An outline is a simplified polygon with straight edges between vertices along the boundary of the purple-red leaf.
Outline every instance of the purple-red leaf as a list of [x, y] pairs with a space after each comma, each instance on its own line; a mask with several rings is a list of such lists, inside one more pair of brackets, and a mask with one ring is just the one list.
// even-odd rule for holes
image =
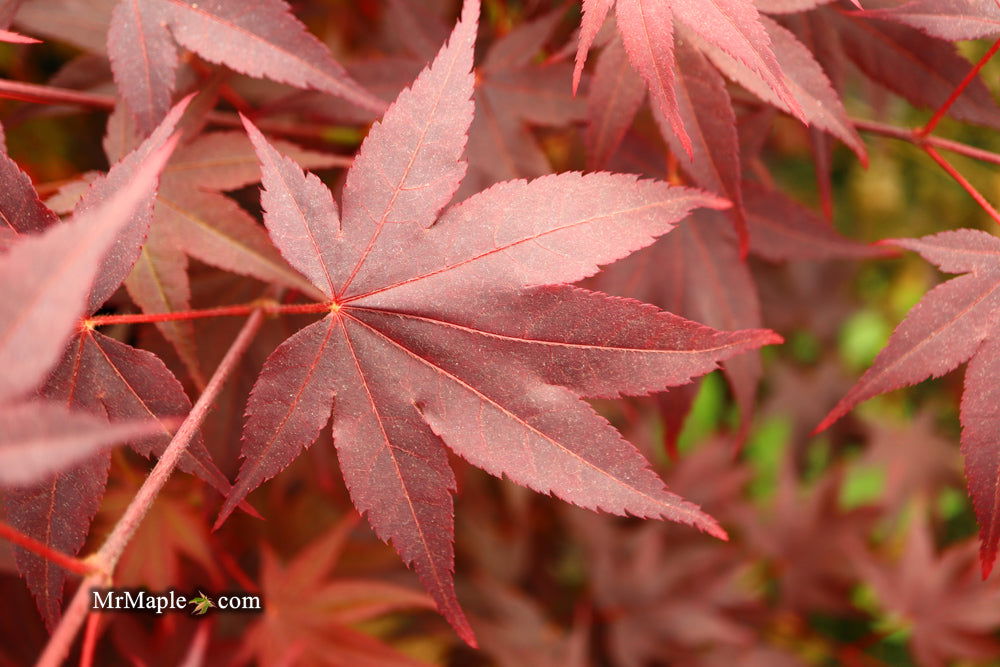
[[109, 423], [104, 419], [85, 413], [71, 411], [63, 405], [53, 402], [36, 401], [0, 407], [0, 486], [21, 486], [34, 483], [86, 460], [101, 450], [127, 440], [162, 430], [162, 424], [157, 421]]
[[739, 239], [741, 254], [745, 255], [748, 245], [748, 232], [743, 202], [741, 164], [735, 114], [724, 81], [705, 56], [688, 42], [680, 42], [677, 49], [677, 77], [676, 81], [677, 113], [689, 137], [686, 154], [680, 139], [658, 111], [653, 109], [661, 131], [679, 162], [695, 184], [728, 199], [733, 205], [732, 214]]
[[[775, 55], [786, 77], [788, 87], [799, 108], [802, 118], [813, 126], [828, 132], [848, 145], [862, 161], [867, 160], [865, 147], [849, 119], [841, 101], [823, 70], [808, 49], [789, 31], [766, 16], [761, 16], [760, 21], [772, 43]], [[792, 112], [786, 101], [778, 95], [771, 84], [757, 72], [733, 57], [718, 45], [706, 43], [703, 48], [714, 64], [727, 76], [763, 100], [787, 112]]]
[[7, 154], [0, 152], [0, 206], [0, 228], [5, 228], [15, 235], [40, 232], [57, 223], [59, 218], [40, 201], [29, 178]]
[[[118, 232], [113, 244], [106, 252], [87, 302], [87, 313], [92, 312], [102, 305], [118, 288], [129, 274], [140, 253], [150, 225], [155, 189], [150, 189], [146, 197], [137, 203], [134, 211]], [[74, 208], [74, 216], [85, 215], [121, 190], [130, 187], [138, 166], [167, 143], [191, 99], [187, 98], [176, 105], [151, 135], [132, 152], [114, 164], [107, 174], [95, 180]]]
[[177, 52], [173, 41], [197, 53], [205, 59], [251, 76], [266, 77], [282, 83], [329, 93], [376, 112], [383, 110], [383, 103], [359, 87], [333, 58], [326, 46], [306, 30], [282, 0], [142, 0], [122, 0], [114, 11], [108, 37], [108, 49], [118, 86], [138, 120], [143, 133], [150, 131], [161, 119], [169, 107], [177, 63]]
[[[30, 391], [38, 386], [58, 359], [80, 318], [87, 310], [86, 298], [99, 274], [102, 260], [131, 221], [137, 208], [151, 197], [158, 175], [173, 147], [170, 143], [132, 163], [134, 170], [127, 183], [98, 203], [81, 210], [70, 222], [54, 225], [42, 234], [20, 240], [0, 260], [0, 283], [5, 286], [0, 301], [0, 367], [5, 368], [0, 380], [0, 400], [9, 400]], [[33, 354], [24, 354], [25, 349], [31, 349]]]
[[252, 490], [285, 467], [315, 439], [330, 417], [341, 469], [355, 505], [416, 571], [442, 612], [465, 641], [475, 640], [454, 593], [452, 498], [455, 483], [445, 446], [487, 471], [589, 508], [685, 522], [721, 537], [722, 529], [693, 505], [668, 492], [641, 455], [581, 398], [650, 393], [687, 382], [732, 356], [780, 340], [768, 330], [720, 332], [637, 302], [555, 284], [579, 280], [668, 232], [695, 207], [725, 205], [708, 194], [624, 175], [571, 173], [498, 184], [437, 216], [458, 185], [464, 168], [459, 156], [471, 117], [472, 55], [479, 3], [471, 1], [446, 46], [368, 136], [347, 178], [343, 222], [338, 226], [333, 199], [318, 180], [279, 158], [258, 132], [246, 123], [263, 168], [265, 224], [282, 253], [326, 293], [335, 287], [329, 314], [280, 345], [267, 361], [248, 402], [242, 468], [219, 522]]
[[961, 406], [962, 448], [966, 461], [966, 476], [980, 528], [982, 570], [988, 576], [996, 559], [1000, 534], [1000, 504], [996, 492], [1000, 478], [1000, 442], [997, 438], [997, 427], [1000, 422], [1000, 403], [997, 396], [996, 377], [1000, 337], [997, 323], [1000, 312], [1000, 239], [981, 231], [962, 229], [916, 239], [893, 240], [891, 244], [915, 251], [944, 271], [965, 274], [932, 288], [897, 328], [866, 373], [816, 429], [824, 429], [860, 402], [877, 395], [947, 373], [970, 359]]
[[588, 168], [597, 169], [604, 167], [618, 147], [632, 123], [645, 97], [645, 84], [630, 64], [620, 37], [615, 37], [602, 52], [591, 81], [587, 110], [588, 125], [585, 139], [587, 148]]
[[[969, 72], [971, 64], [957, 53], [953, 44], [926, 35], [916, 29], [883, 21], [873, 21], [855, 18], [835, 11], [825, 9], [817, 14], [816, 20], [823, 22], [826, 28], [835, 30], [844, 51], [865, 75], [916, 105], [936, 109], [944, 103]], [[949, 109], [949, 115], [960, 120], [995, 128], [1000, 127], [1000, 114], [989, 90], [977, 76], [964, 90]]]
[[995, 0], [911, 0], [897, 7], [864, 11], [862, 16], [892, 20], [914, 27], [932, 36], [951, 41], [970, 40], [1000, 34], [1000, 7]]
[[652, 103], [668, 121], [685, 151], [691, 152], [690, 141], [678, 113], [674, 79], [675, 62], [674, 51], [674, 25], [670, 5], [652, 0], [617, 0], [616, 5], [616, 16], [618, 26], [626, 52], [633, 66], [646, 82]]

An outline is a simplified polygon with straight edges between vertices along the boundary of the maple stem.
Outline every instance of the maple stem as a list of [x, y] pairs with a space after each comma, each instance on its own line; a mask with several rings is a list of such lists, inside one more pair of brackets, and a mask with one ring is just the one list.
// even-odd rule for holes
[[915, 131], [919, 136], [928, 136], [936, 127], [950, 108], [964, 91], [971, 83], [986, 64], [1000, 48], [1000, 39], [998, 39], [986, 52], [980, 60], [970, 70], [960, 83], [954, 89], [947, 99], [935, 112], [931, 119], [921, 128]]
[[115, 104], [115, 98], [111, 96], [81, 92], [76, 90], [55, 87], [0, 79], [0, 98], [12, 99], [34, 103], [51, 104], [68, 104], [108, 110], [114, 109]]
[[[0, 98], [14, 99], [27, 102], [45, 104], [65, 104], [105, 110], [114, 110], [117, 100], [112, 96], [85, 92], [52, 86], [19, 82], [4, 79], [0, 79]], [[333, 126], [295, 122], [295, 123], [262, 119], [255, 122], [262, 131], [275, 135], [332, 143], [343, 143], [355, 147], [356, 141], [347, 139], [341, 140], [331, 130]], [[212, 111], [207, 114], [206, 119], [211, 125], [242, 129], [242, 122], [236, 114], [224, 112]], [[353, 162], [352, 158], [345, 156], [329, 156], [342, 158], [342, 162], [336, 166], [349, 167]]]
[[923, 148], [927, 154], [967, 191], [986, 213], [996, 222], [1000, 225], [1000, 214], [980, 192], [952, 165], [946, 160], [931, 146], [925, 145]]
[[0, 538], [4, 538], [12, 543], [38, 555], [68, 571], [84, 576], [93, 573], [95, 568], [82, 560], [53, 549], [29, 536], [25, 535], [6, 523], [0, 521]]
[[164, 313], [109, 315], [100, 315], [85, 319], [83, 325], [87, 328], [120, 324], [151, 323], [229, 316], [245, 316], [260, 310], [266, 315], [285, 314], [312, 314], [329, 312], [332, 306], [328, 303], [282, 304], [275, 301], [265, 299], [243, 304], [229, 306]]
[[61, 665], [90, 610], [91, 591], [98, 586], [110, 582], [110, 576], [127, 545], [186, 450], [211, 408], [224, 384], [246, 351], [264, 321], [265, 313], [261, 307], [252, 312], [196, 402], [146, 479], [93, 558], [98, 571], [88, 575], [81, 584], [52, 635], [38, 662], [39, 667], [57, 667]]
[[852, 119], [852, 123], [859, 130], [906, 141], [921, 147], [930, 146], [990, 163], [1000, 165], [1000, 154], [989, 151], [951, 140], [933, 136], [920, 136], [916, 130], [866, 120]]
[[94, 663], [94, 656], [96, 649], [100, 619], [100, 614], [96, 612], [89, 616], [84, 635], [84, 641], [80, 657], [79, 667], [92, 667]]

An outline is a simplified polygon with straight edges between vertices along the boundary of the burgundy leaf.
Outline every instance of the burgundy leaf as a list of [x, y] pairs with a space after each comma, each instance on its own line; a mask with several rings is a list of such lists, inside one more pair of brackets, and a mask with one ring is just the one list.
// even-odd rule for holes
[[1000, 645], [993, 631], [1000, 619], [1000, 586], [996, 581], [980, 582], [975, 578], [975, 548], [972, 540], [959, 542], [939, 551], [936, 547], [929, 523], [924, 515], [918, 515], [910, 522], [898, 559], [877, 558], [867, 551], [861, 552], [855, 559], [886, 615], [893, 615], [905, 620], [909, 645], [918, 664], [931, 665], [945, 665], [959, 660], [990, 661], [999, 653]]
[[163, 8], [158, 1], [120, 0], [113, 12], [107, 38], [107, 47], [113, 72], [121, 94], [136, 118], [140, 133], [145, 135], [157, 125], [169, 109], [176, 78], [177, 50], [168, 30]]
[[[146, 198], [139, 202], [134, 212], [118, 232], [113, 244], [104, 256], [93, 288], [90, 292], [87, 304], [88, 313], [97, 309], [117, 290], [131, 270], [139, 255], [149, 229], [155, 190], [150, 190]], [[187, 98], [176, 105], [152, 134], [137, 148], [115, 164], [103, 178], [96, 179], [74, 208], [74, 216], [86, 214], [119, 191], [128, 187], [133, 181], [137, 167], [160, 149], [172, 134], [191, 98]]]
[[604, 49], [597, 64], [591, 84], [587, 108], [588, 123], [586, 137], [589, 169], [598, 169], [604, 166], [617, 149], [634, 119], [645, 97], [645, 84], [630, 65], [620, 37], [616, 37]]
[[[766, 16], [761, 16], [760, 20], [774, 46], [775, 54], [787, 78], [788, 86], [806, 121], [838, 138], [850, 147], [864, 163], [867, 159], [865, 147], [849, 119], [841, 101], [823, 70], [810, 52], [792, 33]], [[727, 76], [763, 100], [785, 111], [791, 111], [786, 102], [776, 94], [768, 81], [716, 45], [704, 44], [703, 48], [716, 66]]]
[[616, 19], [626, 52], [633, 66], [646, 82], [652, 104], [668, 121], [685, 151], [691, 152], [690, 140], [678, 114], [674, 80], [675, 63], [674, 54], [674, 28], [670, 5], [652, 0], [617, 0], [616, 5]]
[[147, 0], [122, 0], [114, 11], [108, 37], [108, 50], [118, 86], [138, 120], [143, 133], [150, 131], [161, 119], [169, 107], [177, 63], [177, 53], [173, 40], [209, 61], [225, 65], [236, 71], [253, 76], [269, 78], [282, 83], [329, 93], [376, 112], [383, 108], [381, 101], [361, 89], [332, 57], [326, 46], [307, 31], [282, 0], [253, 0], [247, 3], [228, 0]]
[[[946, 42], [926, 35], [912, 28], [883, 21], [872, 21], [860, 19], [829, 10], [822, 10], [815, 20], [824, 22], [829, 29], [835, 30], [840, 43], [847, 55], [865, 75], [916, 105], [933, 109], [940, 107], [949, 97], [970, 70], [970, 63], [958, 55], [954, 46]], [[978, 76], [965, 89], [950, 108], [949, 115], [960, 120], [996, 128], [1000, 126], [1000, 115], [990, 93]]]
[[[52, 549], [69, 554], [76, 554], [83, 547], [91, 520], [98, 510], [108, 473], [111, 454], [102, 451], [79, 464], [31, 487], [6, 489], [2, 497], [7, 519], [15, 529], [42, 542]], [[61, 604], [67, 572], [59, 566], [19, 547], [14, 547], [17, 568], [33, 594], [46, 627], [53, 629], [61, 614]]]
[[333, 438], [351, 497], [382, 539], [392, 542], [464, 640], [475, 641], [454, 594], [451, 491], [456, 486], [444, 445], [487, 471], [589, 508], [681, 521], [723, 537], [716, 522], [667, 490], [638, 452], [580, 398], [650, 393], [687, 382], [732, 356], [780, 340], [762, 329], [723, 333], [639, 303], [552, 283], [575, 281], [651, 242], [698, 206], [722, 206], [709, 195], [629, 176], [573, 173], [499, 184], [436, 217], [459, 183], [465, 165], [459, 159], [465, 132], [471, 123], [472, 55], [479, 4], [466, 2], [460, 23], [431, 66], [403, 93], [368, 136], [346, 180], [343, 222], [338, 225], [335, 204], [320, 182], [279, 157], [247, 120], [263, 168], [265, 223], [281, 253], [333, 298], [329, 314], [280, 345], [267, 361], [248, 402], [242, 469], [217, 523], [221, 523], [244, 496], [290, 463], [318, 434], [333, 413]]
[[0, 182], [2, 186], [0, 193], [0, 228], [6, 228], [15, 235], [31, 232], [40, 232], [55, 224], [58, 220], [57, 216], [40, 201], [29, 178], [6, 153], [0, 153]]
[[[0, 380], [0, 400], [7, 400], [26, 393], [38, 386], [58, 359], [79, 319], [86, 311], [86, 298], [99, 274], [102, 259], [132, 219], [137, 208], [151, 196], [159, 172], [174, 146], [170, 143], [134, 162], [129, 181], [102, 201], [81, 209], [70, 222], [54, 225], [41, 234], [20, 240], [0, 260], [0, 283], [6, 286], [0, 301], [0, 364], [5, 370]], [[24, 349], [32, 349], [32, 354], [23, 354]]]
[[762, 22], [762, 18], [751, 0], [689, 0], [670, 4], [677, 20], [703, 40], [728, 54], [756, 74], [790, 111], [805, 122], [810, 120], [803, 113], [795, 96], [789, 87], [787, 76], [772, 50], [772, 39]]
[[842, 236], [822, 217], [778, 191], [766, 189], [758, 184], [749, 181], [744, 184], [745, 202], [749, 218], [751, 251], [758, 256], [771, 261], [788, 261], [814, 259], [861, 259], [885, 256], [894, 252], [887, 248], [863, 244]]
[[565, 83], [570, 75], [570, 65], [560, 62], [537, 64], [532, 61], [549, 39], [563, 13], [558, 10], [522, 24], [496, 41], [487, 52], [477, 73], [474, 99], [477, 112], [470, 127], [467, 151], [469, 170], [456, 197], [457, 201], [497, 182], [522, 177], [536, 177], [551, 172], [550, 162], [530, 131], [530, 126], [560, 127], [584, 118], [586, 102], [573, 96]]
[[705, 56], [686, 41], [678, 44], [676, 53], [677, 63], [676, 93], [677, 99], [677, 113], [689, 137], [687, 153], [681, 140], [658, 111], [653, 109], [661, 130], [677, 159], [696, 185], [725, 197], [733, 204], [732, 213], [736, 230], [740, 240], [741, 253], [745, 254], [748, 244], [746, 216], [743, 203], [741, 165], [735, 115], [724, 81]]
[[896, 7], [866, 11], [860, 14], [867, 17], [893, 20], [920, 30], [932, 36], [951, 41], [976, 39], [1000, 34], [1000, 7], [995, 0], [912, 0]]
[[[168, 418], [178, 419], [187, 414], [192, 406], [180, 384], [162, 362], [154, 354], [133, 348], [94, 331], [84, 330], [70, 343], [62, 359], [40, 391], [47, 400], [60, 403], [76, 413], [86, 413], [112, 422], [111, 429], [116, 423], [155, 422]], [[8, 516], [21, 531], [58, 550], [75, 555], [80, 549], [104, 492], [108, 466], [107, 454], [99, 454], [74, 468], [33, 486], [10, 490], [5, 497]], [[60, 567], [26, 551], [18, 551], [18, 568], [36, 597], [43, 617], [50, 626], [57, 618], [65, 573]], [[228, 493], [230, 487], [227, 480], [214, 465], [198, 434], [179, 463], [181, 469], [205, 479], [222, 494]], [[159, 422], [157, 428], [127, 438], [127, 444], [146, 457], [163, 454], [173, 432]]]
[[575, 61], [573, 77], [573, 93], [577, 92], [582, 76], [584, 66], [589, 52], [599, 31], [605, 20], [615, 0], [582, 0], [582, 8], [583, 14]]
[[931, 289], [893, 333], [885, 347], [859, 381], [817, 427], [820, 431], [845, 414], [857, 404], [876, 395], [945, 374], [970, 359], [962, 401], [962, 448], [966, 461], [966, 476], [980, 526], [982, 567], [984, 576], [989, 574], [995, 561], [1000, 540], [1000, 507], [996, 494], [1000, 470], [1000, 451], [996, 436], [996, 428], [1000, 415], [996, 398], [995, 377], [998, 342], [997, 315], [1000, 310], [1000, 239], [981, 231], [962, 229], [916, 239], [893, 240], [892, 244], [915, 251], [944, 271], [965, 274]]
[[46, 36], [58, 41], [65, 41], [91, 53], [104, 54], [109, 22], [116, 0], [33, 0], [24, 4], [17, 12], [15, 22], [19, 27], [30, 34]]
[[107, 420], [89, 414], [71, 411], [61, 404], [52, 402], [28, 402], [0, 407], [0, 486], [21, 486], [36, 483], [92, 457], [96, 453], [124, 440], [140, 437], [164, 428], [159, 422], [122, 422], [110, 425]]

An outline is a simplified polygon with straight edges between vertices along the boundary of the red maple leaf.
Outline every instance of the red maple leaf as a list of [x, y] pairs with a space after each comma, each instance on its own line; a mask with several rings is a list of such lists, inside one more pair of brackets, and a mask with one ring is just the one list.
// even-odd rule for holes
[[343, 474], [355, 505], [416, 571], [440, 609], [466, 641], [475, 641], [453, 591], [452, 495], [455, 484], [445, 446], [484, 470], [587, 508], [681, 521], [723, 537], [715, 521], [667, 490], [640, 454], [580, 398], [656, 392], [714, 369], [720, 360], [781, 339], [767, 330], [720, 332], [634, 301], [558, 284], [580, 280], [668, 231], [695, 206], [721, 206], [711, 195], [624, 175], [571, 173], [499, 184], [438, 215], [460, 184], [466, 166], [460, 158], [473, 114], [472, 59], [479, 3], [471, 0], [447, 45], [372, 129], [346, 178], [342, 216], [325, 185], [276, 152], [247, 120], [246, 125], [262, 162], [265, 220], [275, 245], [329, 300], [329, 315], [293, 335], [269, 357], [251, 394], [244, 431], [243, 466], [217, 523], [221, 523], [245, 495], [289, 464], [315, 438], [333, 414], [333, 434]]
[[1000, 310], [1000, 239], [979, 230], [961, 229], [915, 239], [897, 239], [888, 243], [917, 252], [945, 272], [966, 274], [941, 284], [926, 294], [892, 334], [886, 346], [858, 382], [818, 426], [817, 430], [824, 429], [864, 400], [886, 392], [942, 375], [969, 361], [961, 405], [962, 447], [969, 490], [980, 526], [982, 568], [984, 577], [988, 576], [996, 559], [1000, 533], [1000, 498], [996, 495], [1000, 476], [1000, 393], [996, 380], [1000, 371], [1000, 338], [997, 321]]

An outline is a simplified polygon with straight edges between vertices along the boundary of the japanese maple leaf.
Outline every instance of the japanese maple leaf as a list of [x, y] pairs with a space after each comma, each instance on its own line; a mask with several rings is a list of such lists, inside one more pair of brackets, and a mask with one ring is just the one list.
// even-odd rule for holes
[[563, 127], [585, 117], [585, 102], [572, 96], [565, 83], [571, 72], [570, 64], [557, 62], [539, 64], [533, 60], [542, 50], [564, 13], [558, 10], [518, 26], [492, 44], [476, 71], [477, 81], [474, 98], [477, 112], [470, 128], [467, 152], [470, 169], [457, 196], [459, 200], [497, 182], [517, 178], [541, 176], [552, 171], [549, 161], [531, 132], [530, 127]]
[[843, 476], [836, 470], [830, 470], [816, 483], [804, 489], [790, 458], [786, 458], [778, 474], [777, 488], [769, 511], [763, 513], [748, 505], [737, 505], [733, 511], [742, 515], [738, 521], [751, 551], [768, 563], [780, 585], [776, 594], [781, 608], [803, 613], [807, 610], [819, 610], [840, 613], [848, 608], [848, 592], [858, 580], [847, 556], [852, 543], [870, 530], [877, 516], [869, 507], [846, 511], [838, 506]]
[[355, 521], [348, 517], [299, 552], [291, 562], [282, 564], [268, 548], [262, 551], [262, 594], [267, 602], [267, 612], [247, 630], [240, 656], [245, 661], [255, 657], [254, 664], [265, 666], [288, 664], [288, 654], [296, 655], [305, 662], [336, 667], [351, 667], [355, 665], [384, 665], [388, 667], [420, 667], [427, 664], [408, 657], [372, 636], [352, 627], [396, 611], [433, 608], [433, 601], [427, 596], [412, 589], [378, 580], [332, 577]]
[[745, 645], [753, 640], [752, 629], [739, 621], [739, 612], [754, 608], [754, 601], [748, 590], [739, 583], [747, 569], [734, 550], [718, 548], [716, 544], [675, 542], [669, 539], [663, 526], [650, 524], [635, 530], [622, 529], [603, 517], [578, 516], [573, 521], [574, 531], [586, 549], [588, 574], [597, 613], [607, 621], [604, 639], [614, 664], [632, 667], [667, 663], [697, 664], [694, 655], [706, 645]]
[[[162, 174], [157, 192], [148, 234], [125, 285], [130, 297], [145, 313], [164, 313], [190, 309], [191, 290], [188, 275], [188, 256], [219, 268], [314, 295], [320, 294], [283, 260], [258, 222], [222, 191], [238, 189], [260, 180], [260, 168], [250, 143], [243, 132], [211, 132], [199, 135], [178, 147]], [[128, 113], [117, 109], [109, 118], [104, 146], [109, 162], [115, 164], [140, 145], [141, 139]], [[175, 348], [196, 384], [204, 385], [196, 347], [193, 324], [189, 321], [157, 322], [159, 329]], [[303, 166], [319, 168], [345, 165], [346, 158], [305, 150], [287, 141], [275, 141], [276, 146]], [[48, 200], [59, 211], [73, 207], [95, 173], [90, 171], [83, 179], [61, 189], [56, 201]]]
[[472, 59], [479, 3], [471, 0], [447, 45], [372, 129], [347, 176], [341, 217], [328, 189], [277, 153], [247, 120], [246, 125], [262, 162], [264, 219], [277, 248], [329, 298], [329, 315], [293, 335], [269, 357], [250, 396], [244, 433], [243, 462], [236, 485], [220, 515], [219, 524], [245, 495], [289, 464], [333, 416], [333, 434], [343, 474], [355, 505], [416, 571], [440, 609], [467, 642], [474, 639], [453, 591], [452, 490], [455, 484], [444, 446], [489, 472], [591, 509], [682, 521], [722, 537], [717, 523], [667, 490], [639, 454], [579, 397], [651, 393], [713, 369], [719, 360], [780, 339], [769, 331], [719, 332], [645, 305], [555, 283], [577, 281], [668, 231], [694, 207], [720, 205], [711, 195], [622, 175], [572, 173], [498, 184], [437, 216], [459, 186], [466, 167], [460, 158], [473, 113]]
[[[123, 552], [114, 574], [115, 586], [127, 588], [143, 588], [155, 591], [189, 586], [191, 581], [184, 576], [190, 571], [197, 574], [215, 590], [220, 589], [225, 581], [212, 546], [210, 526], [199, 501], [200, 485], [189, 477], [170, 479], [168, 487], [160, 494]], [[123, 513], [135, 495], [143, 478], [139, 471], [131, 471], [131, 475], [115, 475], [116, 481], [103, 497], [100, 513], [95, 521], [96, 531], [109, 530]], [[122, 476], [129, 481], [121, 483]]]
[[158, 421], [110, 423], [105, 419], [89, 414], [73, 411], [61, 404], [47, 401], [33, 401], [0, 406], [0, 486], [21, 486], [39, 482], [90, 457], [101, 450], [126, 440], [142, 438], [162, 430], [162, 426]]
[[[5, 218], [19, 236], [0, 270], [3, 284], [13, 286], [4, 293], [2, 325], [0, 329], [0, 364], [11, 371], [0, 376], [0, 399], [34, 390], [44, 399], [118, 423], [186, 415], [192, 405], [178, 381], [157, 356], [112, 339], [79, 322], [93, 312], [118, 289], [139, 256], [148, 228], [155, 189], [150, 184], [132, 204], [129, 215], [121, 217], [113, 235], [109, 232], [102, 245], [84, 244], [71, 235], [73, 227], [53, 222], [56, 216], [33, 201], [16, 176], [13, 180], [17, 200], [26, 204], [18, 218]], [[9, 520], [22, 532], [70, 555], [79, 552], [103, 493], [109, 464], [109, 453], [104, 451], [39, 483], [6, 491], [3, 499]], [[166, 144], [184, 110], [184, 102], [172, 110], [161, 125], [140, 147], [113, 166], [107, 175], [94, 183], [75, 209], [74, 220], [105, 216], [107, 207], [134, 190], [142, 166]], [[57, 566], [20, 548], [16, 552], [19, 569], [35, 596], [44, 619], [50, 627], [58, 617], [65, 572]], [[180, 464], [185, 471], [196, 474], [225, 494], [230, 488], [225, 476], [215, 467], [199, 435]], [[155, 432], [127, 440], [131, 447], [144, 456], [160, 455], [173, 435], [167, 423], [160, 423]], [[36, 298], [39, 289], [62, 293], [59, 300]], [[62, 253], [72, 260], [50, 267], [61, 255], [50, 243], [61, 243]], [[79, 273], [85, 265], [91, 278]], [[19, 317], [18, 308], [28, 311]]]
[[[969, 73], [970, 63], [958, 54], [954, 44], [938, 39], [906, 25], [880, 20], [871, 20], [824, 7], [815, 11], [787, 18], [786, 23], [804, 41], [811, 42], [814, 54], [841, 89], [844, 85], [842, 74], [849, 60], [868, 78], [880, 86], [901, 96], [914, 105], [932, 109], [940, 107]], [[978, 75], [949, 108], [948, 114], [957, 119], [994, 128], [1000, 127], [1000, 115], [991, 94]]]
[[863, 13], [863, 16], [893, 20], [918, 29], [930, 35], [951, 41], [957, 41], [981, 38], [1000, 34], [1000, 5], [994, 0], [911, 0], [896, 7], [870, 10]]
[[919, 514], [910, 525], [898, 561], [878, 557], [866, 550], [858, 549], [855, 561], [865, 580], [872, 588], [882, 608], [891, 614], [890, 619], [909, 630], [909, 645], [918, 664], [932, 666], [955, 664], [958, 660], [991, 661], [1000, 653], [1000, 642], [996, 640], [995, 629], [1000, 620], [1000, 585], [995, 581], [985, 583], [978, 581], [975, 572], [975, 543], [971, 540], [960, 542], [940, 551], [935, 548], [932, 532], [924, 515]]
[[284, 0], [122, 0], [114, 7], [107, 39], [108, 52], [119, 91], [136, 117], [143, 135], [152, 130], [170, 107], [178, 58], [175, 42], [208, 60], [248, 75], [266, 77], [282, 83], [329, 93], [376, 112], [384, 108], [383, 103], [360, 87], [333, 58], [326, 46], [309, 32], [292, 14]]
[[[795, 111], [772, 88], [767, 80], [728, 50], [687, 28], [678, 28], [681, 38], [674, 46], [672, 75], [673, 105], [670, 115], [654, 102], [653, 111], [664, 138], [694, 184], [726, 197], [733, 203], [731, 214], [740, 239], [741, 254], [746, 254], [748, 247], [746, 212], [743, 197], [740, 150], [735, 113], [721, 72], [767, 102], [789, 112]], [[849, 145], [865, 161], [865, 149], [830, 82], [807, 48], [791, 32], [762, 15], [758, 20], [771, 41], [792, 95], [805, 121], [836, 136]], [[628, 45], [613, 39], [596, 70], [588, 106], [591, 126], [588, 133], [591, 167], [603, 166], [623, 137], [641, 103], [643, 92], [636, 73], [630, 71], [626, 56]]]
[[942, 284], [928, 292], [893, 333], [886, 346], [858, 382], [816, 428], [823, 430], [865, 399], [942, 375], [969, 361], [961, 404], [962, 448], [969, 491], [980, 527], [982, 569], [984, 577], [989, 574], [996, 559], [1000, 533], [1000, 500], [996, 492], [1000, 479], [1000, 388], [996, 381], [1000, 371], [1000, 239], [979, 230], [961, 229], [915, 239], [898, 239], [887, 242], [917, 252], [945, 272], [966, 274]]
[[630, 62], [646, 83], [653, 105], [667, 120], [686, 152], [691, 153], [692, 144], [679, 110], [676, 90], [675, 29], [681, 25], [699, 39], [729, 55], [758, 76], [781, 102], [796, 115], [805, 118], [771, 47], [771, 40], [760, 20], [761, 16], [751, 0], [583, 0], [583, 14], [573, 79], [574, 92], [579, 86], [587, 54], [613, 5], [617, 26]]
[[[532, 132], [533, 127], [565, 127], [585, 117], [585, 101], [573, 96], [565, 83], [571, 71], [570, 64], [559, 61], [536, 61], [566, 11], [556, 10], [520, 24], [493, 42], [482, 57], [476, 70], [474, 99], [477, 110], [468, 134], [467, 155], [469, 168], [455, 199], [460, 200], [494, 183], [515, 178], [532, 178], [552, 172], [550, 162]], [[367, 88], [390, 100], [395, 98], [435, 54], [445, 35], [439, 33], [439, 19], [428, 11], [416, 12], [409, 2], [390, 2], [386, 9], [386, 29], [404, 50], [349, 64], [350, 71]], [[327, 97], [325, 101], [313, 92], [295, 96], [279, 108], [294, 110], [326, 122], [353, 123], [369, 120], [345, 114], [344, 105]]]

